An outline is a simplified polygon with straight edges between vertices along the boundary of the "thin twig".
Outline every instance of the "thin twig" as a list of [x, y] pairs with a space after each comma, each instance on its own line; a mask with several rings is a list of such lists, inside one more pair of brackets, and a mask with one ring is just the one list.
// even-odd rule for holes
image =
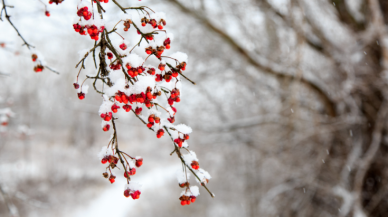
[[124, 74], [127, 79], [128, 80], [130, 81], [133, 86], [134, 84], [134, 82], [133, 84], [132, 79], [125, 71], [124, 65], [122, 60], [120, 56], [117, 52], [112, 43], [111, 42], [106, 30], [104, 30], [105, 34], [109, 44], [106, 45], [113, 53], [119, 61], [121, 65], [122, 69], [122, 70]]
[[178, 72], [180, 75], [193, 84], [196, 85], [196, 83], [181, 73], [180, 70], [175, 68], [168, 63], [166, 61], [166, 63], [170, 68], [174, 69], [174, 71]]
[[2, 0], [3, 5], [2, 10], [3, 12], [4, 10], [5, 16], [5, 17], [11, 25], [15, 30], [20, 38], [22, 39], [24, 43], [25, 44], [22, 44], [27, 46], [30, 51], [32, 47], [33, 48], [35, 47], [31, 45], [24, 39], [24, 38], [20, 33], [18, 29], [15, 26], [10, 19], [11, 16], [9, 14], [8, 16], [7, 7], [11, 7], [5, 4], [5, 0]]
[[121, 155], [121, 151], [119, 149], [118, 145], [118, 141], [116, 127], [114, 120], [115, 119], [113, 116], [111, 121], [113, 126], [114, 132], [115, 142], [116, 140], [115, 145], [116, 153], [118, 154], [120, 161], [124, 169], [127, 176], [127, 181], [130, 181], [130, 177], [128, 173], [125, 164], [124, 166], [124, 162]]
[[82, 61], [82, 67], [85, 68], [84, 66], [84, 62], [87, 57], [88, 57], [89, 53], [93, 51], [99, 46], [100, 46], [100, 43], [102, 42], [100, 42], [98, 43], [84, 55], [84, 57], [76, 64], [75, 68], [78, 68], [79, 65]]

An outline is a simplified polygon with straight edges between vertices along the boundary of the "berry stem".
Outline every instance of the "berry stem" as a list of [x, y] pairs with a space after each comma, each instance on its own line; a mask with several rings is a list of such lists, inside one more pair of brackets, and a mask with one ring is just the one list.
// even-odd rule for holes
[[131, 53], [133, 49], [137, 46], [139, 46], [143, 38], [143, 35], [140, 39], [140, 41], [131, 49], [129, 53]]
[[85, 68], [84, 63], [85, 60], [88, 56], [90, 52], [94, 51], [97, 47], [101, 45], [101, 41], [97, 44], [85, 54], [83, 58], [77, 63], [75, 68], [78, 68], [79, 65], [82, 61], [82, 66], [81, 64], [82, 68], [86, 69]]
[[[111, 32], [115, 30], [117, 28], [115, 28], [119, 23], [123, 21], [124, 20], [121, 20], [117, 22], [113, 28]], [[108, 34], [109, 34], [109, 33], [108, 32]]]
[[116, 152], [119, 157], [121, 163], [124, 169], [127, 176], [127, 182], [131, 181], [130, 180], [130, 177], [128, 173], [124, 164], [124, 162], [122, 158], [123, 158], [120, 153], [122, 152], [119, 150], [118, 143], [117, 132], [115, 123], [114, 119], [115, 119], [113, 116], [111, 121], [113, 126], [114, 132], [115, 146]]
[[161, 56], [161, 58], [168, 58], [172, 59], [176, 61], [176, 63], [180, 64], [180, 60], [179, 62], [177, 59], [167, 56]]
[[112, 2], [114, 2], [125, 14], [126, 12], [126, 10], [141, 10], [142, 12], [146, 12], [149, 17], [150, 17], [150, 15], [148, 11], [145, 9], [148, 9], [154, 13], [155, 13], [152, 9], [146, 6], [134, 7], [130, 7], [126, 8], [122, 7], [119, 3], [118, 4], [116, 0], [112, 0]]
[[133, 83], [131, 78], [125, 71], [122, 59], [121, 58], [112, 44], [109, 37], [107, 33], [107, 31], [108, 30], [104, 29], [104, 32], [107, 40], [109, 44], [106, 44], [106, 45], [113, 53], [116, 57], [117, 58], [119, 59], [122, 69], [123, 72], [126, 78], [130, 81], [133, 86], [135, 84]]
[[121, 153], [126, 155], [130, 158], [133, 159], [135, 159], [126, 153], [122, 151], [120, 151]]
[[142, 64], [143, 67], [144, 64], [147, 60], [152, 54], [148, 55], [147, 57]]
[[163, 109], [168, 113], [170, 112], [167, 110], [162, 106], [157, 103], [154, 103], [154, 105], [161, 107]]
[[167, 65], [171, 68], [178, 72], [180, 75], [193, 84], [196, 85], [196, 83], [181, 73], [180, 70], [179, 70], [172, 66], [168, 63], [166, 62]]
[[[5, 0], [2, 0], [2, 4], [3, 4], [0, 14], [0, 20], [3, 21], [2, 16], [4, 10], [5, 17], [10, 24], [15, 30], [20, 38], [21, 38], [24, 43], [22, 46], [26, 45], [29, 50], [31, 50], [31, 48], [35, 48], [35, 47], [28, 43], [20, 33], [18, 29], [16, 27], [12, 22], [10, 19], [11, 16], [9, 15], [7, 11], [7, 7], [10, 8], [14, 8], [13, 6], [7, 5], [5, 4]], [[49, 67], [45, 65], [44, 67], [45, 67], [51, 71], [57, 74], [59, 74], [60, 73], [56, 71]], [[43, 1], [42, 3], [44, 4]]]

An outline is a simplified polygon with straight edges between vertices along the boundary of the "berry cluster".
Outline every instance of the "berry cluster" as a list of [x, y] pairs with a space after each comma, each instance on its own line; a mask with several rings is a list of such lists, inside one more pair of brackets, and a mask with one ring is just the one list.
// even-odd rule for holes
[[103, 32], [105, 28], [103, 25], [97, 26], [96, 24], [88, 25], [82, 25], [79, 23], [75, 23], [77, 24], [73, 24], [73, 26], [74, 30], [80, 34], [80, 35], [84, 35], [89, 34], [90, 38], [96, 41], [100, 40], [99, 39], [99, 34]]
[[38, 62], [37, 65], [34, 66], [34, 70], [36, 73], [41, 72], [43, 71], [44, 67], [42, 64], [42, 63], [41, 59], [40, 61], [37, 54], [32, 54], [31, 57], [33, 62]]
[[126, 32], [129, 30], [130, 26], [132, 23], [133, 22], [129, 19], [125, 20], [123, 20], [124, 30]]
[[[182, 136], [179, 135], [178, 138], [177, 137], [174, 141], [178, 146], [179, 147], [181, 148], [183, 143], [186, 142], [184, 141], [189, 139], [189, 135], [187, 134], [182, 134]], [[173, 123], [173, 121], [170, 121], [169, 119], [169, 121]]]
[[[77, 65], [81, 65], [74, 88], [78, 90], [78, 99], [85, 99], [86, 92], [84, 87], [86, 79], [94, 79], [93, 86], [96, 91], [102, 95], [103, 100], [98, 113], [102, 119], [101, 127], [104, 132], [113, 129], [113, 135], [107, 147], [103, 148], [100, 158], [103, 164], [110, 162], [103, 176], [109, 179], [112, 184], [116, 177], [111, 171], [121, 162], [127, 182], [123, 196], [138, 199], [140, 195], [140, 186], [129, 179], [136, 174], [136, 168], [142, 165], [143, 159], [139, 157], [134, 158], [126, 153], [119, 150], [117, 131], [115, 122], [118, 118], [114, 115], [122, 111], [127, 113], [131, 111], [145, 124], [147, 128], [155, 133], [158, 139], [167, 134], [171, 138], [174, 150], [185, 166], [183, 170], [184, 176], [178, 179], [179, 184], [182, 188], [186, 188], [179, 198], [183, 206], [195, 202], [200, 190], [195, 186], [190, 186], [188, 171], [194, 174], [197, 181], [213, 196], [206, 185], [211, 177], [206, 171], [199, 167], [198, 160], [194, 152], [190, 151], [188, 143], [192, 129], [184, 124], [174, 125], [177, 111], [175, 104], [181, 102], [182, 77], [195, 84], [183, 74], [188, 62], [188, 58], [186, 54], [179, 52], [169, 55], [163, 54], [166, 50], [170, 49], [173, 35], [163, 30], [166, 25], [165, 13], [155, 12], [147, 7], [139, 7], [129, 8], [124, 10], [141, 10], [146, 16], [142, 17], [137, 13], [125, 14], [109, 32], [93, 14], [89, 14], [90, 2], [81, 0], [76, 13], [81, 19], [73, 25], [74, 29], [82, 35], [88, 33], [96, 42], [94, 46]], [[98, 69], [96, 76], [87, 76], [80, 86], [78, 82], [78, 78], [84, 65], [85, 60], [91, 52], [96, 52], [96, 48], [101, 48], [98, 56], [99, 63], [95, 60], [95, 64]], [[118, 33], [116, 27], [120, 22], [124, 23], [124, 33], [129, 31], [132, 25], [141, 38], [138, 43], [130, 46], [122, 32]], [[135, 47], [140, 47], [147, 54], [146, 58], [143, 51], [140, 55], [135, 54]], [[100, 91], [96, 86], [97, 81], [103, 85]], [[120, 39], [115, 41], [111, 39], [115, 33]], [[182, 154], [181, 151], [188, 151], [188, 154]], [[149, 59], [153, 59], [153, 64], [150, 63]], [[93, 26], [97, 23], [101, 24]]]
[[196, 197], [192, 195], [189, 196], [183, 195], [179, 198], [181, 200], [181, 204], [182, 206], [186, 205], [190, 205], [190, 203], [194, 203], [196, 199]]
[[78, 8], [77, 14], [79, 17], [83, 17], [85, 20], [89, 20], [92, 16], [92, 11], [91, 13], [86, 5], [85, 7], [83, 7], [79, 9]]
[[152, 26], [154, 29], [159, 28], [157, 29], [162, 30], [165, 25], [166, 27], [166, 21], [162, 18], [161, 17], [158, 21], [155, 19], [149, 19], [146, 17], [145, 17], [141, 19], [141, 25], [144, 27], [148, 24]]
[[[105, 27], [103, 21], [100, 19], [94, 18], [94, 16], [93, 12], [88, 9], [93, 7], [87, 3], [85, 2], [87, 1], [82, 1], [78, 4], [77, 9], [77, 15], [79, 18], [73, 25], [74, 30], [80, 34], [80, 35], [84, 35], [89, 34], [89, 35], [93, 40], [98, 41], [99, 39], [99, 35], [104, 31]], [[99, 2], [103, 2], [107, 3], [108, 1], [107, 0], [103, 1], [99, 0]], [[93, 17], [92, 21], [90, 19]]]
[[[139, 168], [143, 163], [143, 158], [139, 157], [134, 158], [127, 154], [123, 152], [119, 151], [115, 153], [116, 149], [109, 150], [109, 147], [113, 147], [114, 142], [118, 142], [113, 137], [107, 148], [104, 146], [99, 154], [100, 159], [102, 164], [110, 163], [106, 168], [106, 172], [103, 173], [103, 177], [108, 179], [112, 185], [115, 181], [116, 177], [111, 171], [116, 168], [120, 158], [123, 164], [123, 158], [125, 161], [125, 165], [124, 176], [127, 180], [127, 184], [124, 191], [124, 196], [127, 197], [131, 196], [134, 199], [139, 199], [141, 193], [140, 190], [140, 185], [136, 183], [130, 181], [130, 177], [136, 174], [136, 167]], [[112, 151], [112, 154], [109, 153]], [[114, 156], [117, 155], [118, 157]]]
[[182, 206], [189, 205], [195, 202], [197, 197], [199, 196], [199, 190], [197, 186], [194, 186], [190, 187], [190, 183], [186, 180], [190, 177], [190, 174], [184, 173], [178, 173], [178, 179], [179, 187], [184, 188], [186, 189], [182, 192], [180, 197], [179, 198], [180, 202]]
[[140, 184], [136, 183], [132, 183], [134, 182], [130, 183], [125, 186], [124, 195], [124, 196], [128, 198], [130, 196], [131, 196], [133, 200], [134, 198], [134, 200], [139, 199], [141, 193], [140, 188]]

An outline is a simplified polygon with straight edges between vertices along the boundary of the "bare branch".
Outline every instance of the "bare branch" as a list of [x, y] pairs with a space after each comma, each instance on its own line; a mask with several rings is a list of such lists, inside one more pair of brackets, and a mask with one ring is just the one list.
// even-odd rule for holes
[[[208, 19], [197, 12], [188, 8], [181, 3], [177, 0], [168, 0], [174, 4], [184, 12], [184, 13], [193, 17], [200, 21], [201, 24], [207, 28], [218, 35], [253, 66], [265, 73], [274, 76], [280, 80], [292, 80], [297, 79], [292, 70], [283, 69], [277, 65], [264, 58], [253, 58], [251, 54], [243, 48], [233, 39], [227, 34], [223, 31], [217, 27]], [[302, 77], [300, 81], [303, 85], [312, 90], [321, 98], [326, 108], [327, 114], [333, 117], [337, 116], [336, 115], [336, 104], [328, 95], [324, 89], [317, 84], [312, 81], [306, 79]]]

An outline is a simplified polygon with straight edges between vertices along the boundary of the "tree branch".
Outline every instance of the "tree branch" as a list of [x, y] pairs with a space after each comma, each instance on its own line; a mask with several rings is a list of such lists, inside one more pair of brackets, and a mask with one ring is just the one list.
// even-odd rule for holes
[[[263, 58], [253, 58], [251, 54], [243, 48], [233, 39], [227, 34], [213, 24], [207, 19], [203, 16], [195, 11], [188, 8], [181, 3], [177, 0], [168, 0], [182, 10], [184, 13], [193, 17], [200, 21], [200, 23], [208, 29], [215, 33], [219, 36], [252, 65], [263, 72], [270, 75], [275, 77], [280, 80], [292, 80], [297, 79], [296, 76], [292, 75], [293, 70], [282, 69], [277, 65]], [[303, 85], [315, 92], [321, 99], [326, 109], [327, 114], [333, 117], [337, 116], [336, 115], [336, 104], [326, 93], [319, 85], [302, 77], [300, 81]]]
[[30, 51], [31, 48], [34, 48], [34, 46], [30, 45], [24, 38], [20, 33], [16, 27], [15, 26], [10, 19], [11, 16], [9, 14], [8, 16], [7, 7], [11, 7], [5, 4], [5, 0], [2, 0], [3, 5], [2, 10], [3, 12], [4, 10], [5, 16], [5, 17], [10, 24], [15, 30], [20, 38], [22, 39], [24, 43], [23, 45], [26, 45]]
[[357, 203], [359, 204], [359, 207], [363, 207], [360, 204], [362, 199], [361, 195], [366, 174], [371, 165], [376, 154], [379, 149], [381, 143], [382, 133], [386, 119], [388, 111], [388, 102], [384, 101], [381, 105], [378, 113], [376, 119], [375, 125], [372, 134], [372, 140], [370, 145], [365, 155], [361, 160], [359, 164], [358, 170], [355, 176], [354, 190], [358, 195]]

